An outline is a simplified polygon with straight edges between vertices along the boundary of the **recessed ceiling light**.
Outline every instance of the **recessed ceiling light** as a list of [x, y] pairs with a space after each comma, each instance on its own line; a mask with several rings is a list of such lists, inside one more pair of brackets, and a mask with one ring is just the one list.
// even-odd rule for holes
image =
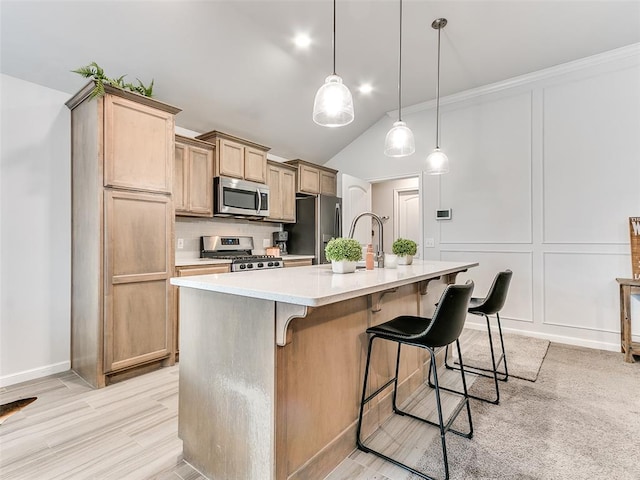
[[294, 44], [299, 48], [308, 48], [311, 43], [311, 38], [306, 34], [301, 33], [301, 34], [296, 35], [294, 39]]
[[360, 93], [364, 94], [368, 94], [372, 92], [373, 88], [371, 84], [367, 83], [359, 85], [359, 89]]

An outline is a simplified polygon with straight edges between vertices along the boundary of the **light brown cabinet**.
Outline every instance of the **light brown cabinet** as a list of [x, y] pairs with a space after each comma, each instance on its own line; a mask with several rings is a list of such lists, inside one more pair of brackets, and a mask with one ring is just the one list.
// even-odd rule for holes
[[172, 190], [172, 184], [174, 115], [168, 112], [113, 94], [108, 94], [97, 100], [103, 105], [104, 111], [103, 127], [104, 131], [104, 187], [110, 187], [165, 193], [170, 194]]
[[107, 86], [103, 97], [90, 100], [89, 95], [94, 85], [90, 83], [66, 103], [71, 110], [72, 162], [72, 214], [71, 367], [90, 384], [99, 387], [173, 362], [173, 304], [169, 281], [174, 264], [173, 236], [174, 222], [172, 197], [174, 142], [174, 116], [179, 109], [152, 99]]
[[295, 197], [296, 189], [296, 168], [285, 164], [268, 160], [267, 163], [267, 183], [269, 187], [270, 197], [270, 203], [269, 207], [270, 215], [266, 220], [287, 223], [292, 223], [296, 221]]
[[131, 192], [108, 189], [104, 191], [105, 213], [105, 331], [104, 368], [105, 374], [168, 357], [172, 354], [172, 336], [170, 304], [168, 300], [170, 292], [168, 280], [172, 271], [173, 210], [170, 196]]
[[213, 217], [213, 160], [215, 145], [179, 135], [175, 135], [174, 187], [173, 192], [174, 205], [176, 215], [185, 216]]
[[323, 194], [337, 196], [337, 170], [307, 162], [303, 160], [298, 159], [285, 162], [285, 163], [295, 166], [298, 170], [297, 192], [311, 194]]
[[284, 266], [285, 268], [292, 267], [311, 266], [313, 261], [313, 259], [286, 259], [285, 257], [284, 262]]
[[[175, 277], [180, 277], [226, 273], [230, 272], [230, 264], [216, 264], [214, 265], [193, 265], [176, 267], [175, 272]], [[179, 317], [179, 287], [172, 287], [175, 307], [174, 314], [174, 349], [177, 361], [179, 354], [179, 326], [180, 322]]]
[[267, 164], [266, 155], [269, 148], [262, 145], [221, 132], [215, 130], [198, 136], [196, 138], [216, 145], [215, 154], [215, 162], [214, 175], [237, 178], [264, 184], [267, 182]]

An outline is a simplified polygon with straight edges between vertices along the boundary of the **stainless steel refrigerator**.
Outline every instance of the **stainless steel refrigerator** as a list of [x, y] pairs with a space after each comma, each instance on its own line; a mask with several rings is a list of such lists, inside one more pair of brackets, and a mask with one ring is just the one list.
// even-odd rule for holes
[[294, 254], [315, 255], [313, 264], [324, 263], [330, 263], [326, 260], [324, 248], [331, 238], [342, 236], [342, 199], [334, 196], [324, 195], [296, 197], [296, 216], [297, 220], [295, 224], [287, 224], [284, 228], [288, 233], [288, 254]]

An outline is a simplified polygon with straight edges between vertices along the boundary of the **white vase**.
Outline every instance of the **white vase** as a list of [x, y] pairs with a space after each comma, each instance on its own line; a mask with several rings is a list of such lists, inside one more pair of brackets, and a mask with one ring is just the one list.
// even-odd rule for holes
[[384, 268], [393, 269], [397, 268], [397, 264], [398, 256], [394, 254], [390, 254], [386, 253], [384, 259]]
[[357, 261], [351, 261], [343, 260], [337, 261], [331, 260], [332, 268], [333, 273], [352, 273], [356, 271]]
[[402, 256], [398, 255], [397, 260], [397, 264], [400, 265], [411, 265], [413, 260], [413, 256], [411, 255], [404, 255]]

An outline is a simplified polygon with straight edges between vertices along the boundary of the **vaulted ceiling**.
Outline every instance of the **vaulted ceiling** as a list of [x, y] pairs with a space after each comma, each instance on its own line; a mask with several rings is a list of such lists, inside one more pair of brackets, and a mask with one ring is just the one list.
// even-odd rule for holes
[[[354, 95], [356, 117], [354, 123], [334, 130], [318, 126], [311, 119], [314, 94], [332, 70], [332, 0], [246, 1], [92, 1], [0, 1], [1, 72], [5, 74], [73, 94], [87, 81], [70, 71], [95, 60], [112, 78], [127, 73], [127, 80], [155, 81], [154, 97], [183, 109], [177, 118], [177, 125], [199, 132], [221, 130], [272, 147], [271, 153], [286, 158], [301, 158], [323, 164], [388, 112], [397, 109], [399, 0], [337, 0], [336, 70]], [[499, 81], [627, 45], [640, 42], [640, 0], [626, 1], [608, 0], [586, 1], [457, 0], [437, 1], [405, 0], [403, 34], [403, 106], [411, 105], [435, 98], [437, 35], [430, 22], [441, 16], [450, 22], [442, 32], [441, 96]], [[306, 49], [297, 49], [291, 39], [300, 32], [309, 34], [313, 43]], [[361, 83], [370, 83], [374, 89], [368, 94], [358, 93]]]

